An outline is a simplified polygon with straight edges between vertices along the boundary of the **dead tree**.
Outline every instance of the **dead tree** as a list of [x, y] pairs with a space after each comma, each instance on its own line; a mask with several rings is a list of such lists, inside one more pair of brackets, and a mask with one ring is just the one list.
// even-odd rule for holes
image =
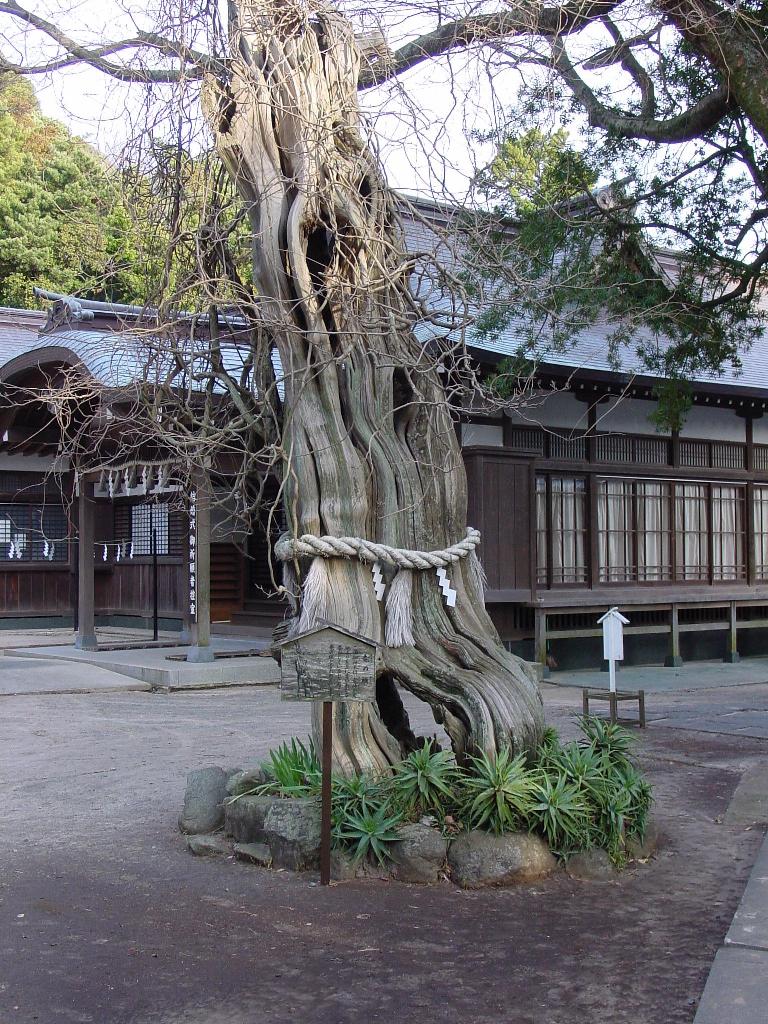
[[[253, 231], [255, 284], [267, 311], [286, 376], [284, 495], [290, 532], [295, 537], [363, 538], [411, 551], [445, 550], [466, 536], [467, 490], [460, 448], [434, 361], [414, 334], [416, 311], [409, 284], [411, 267], [385, 180], [361, 128], [357, 96], [360, 57], [350, 25], [332, 10], [300, 4], [243, 0], [233, 34], [233, 57], [227, 81], [211, 78], [206, 82], [206, 106], [219, 152], [248, 207]], [[447, 608], [434, 568], [414, 571], [389, 587], [411, 591], [410, 619], [411, 642], [384, 647], [379, 690], [382, 695], [399, 683], [430, 704], [446, 727], [456, 751], [530, 748], [540, 735], [543, 711], [536, 683], [523, 663], [504, 649], [485, 609], [467, 557], [447, 568], [457, 604]], [[382, 618], [370, 566], [354, 557], [315, 557], [304, 584], [300, 626], [322, 617], [382, 642]], [[389, 733], [363, 704], [336, 708], [337, 763], [364, 768], [380, 767], [398, 755]]]

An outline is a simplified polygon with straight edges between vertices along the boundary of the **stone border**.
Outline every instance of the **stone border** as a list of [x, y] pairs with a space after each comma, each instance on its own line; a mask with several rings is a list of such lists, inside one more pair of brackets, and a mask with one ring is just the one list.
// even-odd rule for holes
[[723, 944], [717, 952], [694, 1019], [694, 1024], [765, 1024], [768, 1004], [768, 835], [764, 840], [741, 900]]
[[[274, 795], [236, 795], [245, 783], [252, 786], [264, 781], [260, 768], [245, 772], [213, 766], [190, 772], [179, 827], [186, 834], [188, 851], [199, 856], [226, 855], [261, 866], [296, 871], [312, 871], [318, 868], [320, 844], [320, 802], [315, 798], [287, 798]], [[426, 818], [419, 822], [403, 824], [398, 830], [400, 838], [389, 847], [390, 860], [383, 867], [366, 861], [355, 863], [345, 851], [334, 850], [332, 860], [332, 877], [337, 881], [376, 877], [409, 883], [434, 884], [449, 880], [465, 890], [539, 881], [560, 867], [544, 838], [527, 832], [494, 835], [478, 829], [448, 836], [436, 827], [434, 819]], [[570, 877], [581, 881], [614, 882], [620, 874], [604, 850], [592, 849], [573, 855], [564, 867]], [[628, 854], [635, 861], [648, 860], [658, 845], [658, 830], [651, 822], [643, 844], [630, 844]]]

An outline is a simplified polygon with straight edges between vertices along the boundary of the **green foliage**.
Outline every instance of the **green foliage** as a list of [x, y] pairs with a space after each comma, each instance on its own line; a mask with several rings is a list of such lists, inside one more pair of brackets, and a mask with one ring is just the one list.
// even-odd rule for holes
[[396, 827], [404, 821], [402, 810], [394, 806], [391, 801], [387, 781], [363, 774], [349, 777], [335, 775], [332, 781], [332, 840], [337, 847], [347, 851], [355, 863], [371, 855], [378, 863], [383, 864], [388, 857], [391, 844], [399, 838]]
[[487, 183], [497, 187], [502, 183], [515, 214], [519, 217], [536, 210], [542, 210], [581, 194], [595, 186], [597, 176], [586, 157], [568, 144], [567, 133], [561, 129], [548, 134], [535, 126], [518, 135], [508, 135], [499, 145], [496, 155], [484, 177]]
[[449, 751], [435, 750], [426, 739], [421, 747], [413, 751], [395, 767], [389, 786], [394, 804], [402, 809], [406, 815], [416, 815], [435, 813], [441, 818], [444, 813], [444, 809], [452, 804], [458, 779], [458, 771], [453, 754]]
[[33, 305], [33, 285], [64, 292], [87, 291], [91, 297], [132, 302], [142, 290], [138, 251], [141, 232], [136, 229], [121, 198], [120, 179], [97, 152], [58, 123], [42, 116], [30, 82], [10, 74], [0, 75], [0, 304], [24, 306]]
[[526, 765], [524, 753], [513, 758], [508, 748], [501, 749], [495, 759], [484, 754], [470, 759], [470, 769], [464, 774], [463, 785], [464, 797], [462, 815], [472, 827], [488, 830], [496, 834], [526, 828], [533, 806], [532, 798], [536, 785], [532, 774]]
[[400, 838], [397, 827], [403, 820], [400, 813], [384, 804], [375, 808], [356, 811], [351, 810], [345, 811], [333, 832], [333, 838], [351, 852], [353, 861], [358, 862], [368, 857], [372, 857], [380, 864], [384, 864], [389, 855], [389, 847]]
[[612, 764], [624, 768], [630, 764], [630, 758], [633, 746], [633, 739], [630, 733], [619, 725], [608, 720], [595, 715], [586, 715], [579, 718], [579, 726], [589, 744], [598, 752], [605, 755]]
[[[625, 729], [595, 716], [584, 716], [577, 720], [584, 739], [562, 745], [555, 729], [548, 727], [534, 756], [514, 755], [504, 747], [494, 759], [485, 754], [471, 757], [459, 768], [450, 752], [437, 750], [427, 741], [385, 775], [332, 776], [332, 835], [335, 846], [348, 852], [356, 861], [367, 857], [383, 864], [403, 822], [416, 821], [426, 813], [449, 825], [486, 830], [495, 834], [525, 830], [541, 835], [561, 858], [596, 845], [607, 850], [616, 864], [625, 864], [628, 839], [643, 839], [653, 798], [651, 788], [631, 759], [632, 739]], [[294, 739], [277, 747], [262, 766], [268, 780], [248, 792], [293, 797], [318, 796], [321, 786], [321, 768], [313, 745]]]
[[275, 794], [289, 797], [312, 796], [320, 792], [322, 774], [321, 767], [312, 742], [305, 744], [293, 737], [289, 743], [284, 743], [271, 751], [268, 759], [261, 767], [267, 777], [267, 782], [255, 788], [252, 792], [260, 794]]
[[540, 779], [534, 787], [531, 811], [533, 830], [542, 832], [554, 853], [561, 855], [590, 846], [590, 827], [589, 808], [585, 795], [575, 783], [569, 781], [566, 776], [553, 773], [543, 772]]
[[[640, 367], [660, 380], [653, 423], [661, 431], [680, 427], [690, 406], [690, 378], [731, 366], [738, 371], [741, 353], [763, 330], [766, 317], [755, 300], [767, 275], [768, 213], [756, 196], [766, 189], [760, 168], [768, 157], [764, 142], [727, 116], [712, 134], [680, 147], [642, 141], [570, 120], [579, 103], [569, 105], [567, 89], [561, 95], [529, 85], [509, 115], [510, 130], [500, 130], [494, 140], [497, 154], [475, 182], [500, 224], [494, 233], [482, 217], [467, 269], [468, 291], [479, 299], [478, 335], [489, 341], [514, 338], [520, 350], [501, 361], [489, 384], [499, 398], [511, 399], [538, 363], [558, 360], [584, 332], [596, 327], [605, 336], [608, 360], [616, 370]], [[665, 103], [682, 110], [698, 101], [714, 85], [689, 47], [665, 45], [651, 59], [657, 70], [664, 67]], [[565, 128], [550, 130], [553, 103], [557, 105], [560, 124], [578, 124], [579, 151], [570, 146]], [[599, 177], [604, 187], [594, 192]]]

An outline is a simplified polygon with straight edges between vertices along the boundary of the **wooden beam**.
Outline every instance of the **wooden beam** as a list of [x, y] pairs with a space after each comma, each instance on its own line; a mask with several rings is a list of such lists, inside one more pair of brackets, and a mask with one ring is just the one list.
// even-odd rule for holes
[[81, 481], [80, 494], [78, 500], [78, 628], [75, 643], [76, 648], [84, 650], [96, 650], [98, 645], [95, 633], [94, 560], [94, 535], [95, 505], [91, 485]]

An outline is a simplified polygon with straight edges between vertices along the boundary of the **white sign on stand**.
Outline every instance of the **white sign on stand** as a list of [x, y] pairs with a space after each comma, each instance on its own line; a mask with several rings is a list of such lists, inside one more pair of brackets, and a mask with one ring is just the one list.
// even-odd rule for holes
[[609, 663], [609, 680], [611, 692], [616, 692], [616, 662], [624, 659], [623, 641], [623, 627], [630, 621], [620, 613], [617, 607], [612, 607], [597, 622], [603, 626], [603, 641], [604, 657]]

